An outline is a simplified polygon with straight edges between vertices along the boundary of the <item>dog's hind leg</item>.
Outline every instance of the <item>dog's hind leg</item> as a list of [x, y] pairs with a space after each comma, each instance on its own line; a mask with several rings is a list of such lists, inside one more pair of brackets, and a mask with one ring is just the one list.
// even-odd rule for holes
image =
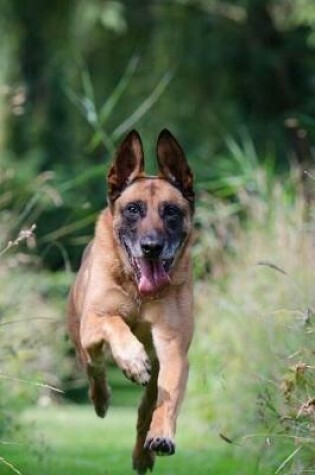
[[139, 407], [138, 412], [137, 433], [137, 437], [132, 457], [133, 461], [133, 469], [137, 471], [139, 475], [145, 474], [148, 470], [152, 471], [155, 459], [155, 453], [151, 450], [144, 448], [144, 446], [148, 430], [149, 430], [152, 418], [152, 415], [156, 405], [158, 389], [157, 388], [157, 382], [159, 367], [158, 361], [155, 359], [152, 363], [152, 374], [149, 383], [146, 387], [144, 395]]
[[98, 365], [87, 363], [86, 368], [87, 373], [89, 381], [89, 396], [94, 405], [95, 411], [98, 416], [102, 418], [105, 417], [109, 405], [110, 397], [110, 391], [106, 379], [105, 365], [103, 364]]
[[93, 357], [90, 358], [87, 352], [83, 348], [80, 336], [80, 320], [77, 315], [73, 301], [72, 289], [68, 303], [68, 310], [67, 314], [68, 318], [68, 328], [70, 336], [75, 346], [77, 358], [77, 360], [86, 370], [89, 382], [89, 396], [94, 405], [96, 413], [99, 417], [104, 417], [108, 408], [110, 397], [110, 391], [107, 385], [106, 378], [104, 355], [103, 354], [102, 345], [97, 345], [91, 350]]
[[106, 375], [105, 360], [102, 345], [99, 345], [94, 347], [92, 351], [93, 355], [93, 358], [89, 358], [81, 346], [80, 358], [86, 370], [89, 383], [89, 396], [91, 401], [94, 405], [95, 411], [99, 417], [104, 418], [108, 408], [110, 400], [110, 390], [107, 384]]

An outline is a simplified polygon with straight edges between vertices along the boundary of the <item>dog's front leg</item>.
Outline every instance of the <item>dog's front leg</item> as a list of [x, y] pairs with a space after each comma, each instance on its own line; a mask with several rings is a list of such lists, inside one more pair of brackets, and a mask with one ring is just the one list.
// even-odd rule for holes
[[189, 367], [187, 356], [189, 341], [178, 332], [174, 332], [174, 329], [166, 328], [154, 328], [152, 332], [155, 348], [159, 362], [160, 368], [158, 379], [158, 396], [149, 431], [147, 435], [144, 447], [157, 453], [157, 455], [172, 455], [175, 451], [175, 444], [174, 439], [176, 427], [176, 421], [181, 402], [183, 398], [187, 380]]
[[139, 384], [146, 385], [150, 378], [150, 361], [145, 351], [144, 347], [134, 335], [127, 324], [121, 316], [103, 315], [99, 315], [93, 312], [89, 312], [83, 317], [80, 331], [82, 348], [86, 355], [87, 362], [90, 368], [98, 368], [103, 360], [103, 350], [104, 344], [108, 344], [115, 361], [128, 379]]

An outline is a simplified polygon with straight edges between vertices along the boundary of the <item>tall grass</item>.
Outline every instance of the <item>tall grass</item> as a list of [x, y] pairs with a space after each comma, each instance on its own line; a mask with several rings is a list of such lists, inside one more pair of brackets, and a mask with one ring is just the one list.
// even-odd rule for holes
[[[48, 176], [42, 175], [28, 184], [25, 176], [22, 180], [12, 169], [0, 169], [0, 233], [0, 334], [1, 338], [0, 355], [0, 436], [6, 437], [11, 431], [19, 426], [18, 414], [26, 405], [40, 399], [41, 395], [59, 392], [58, 387], [63, 373], [59, 370], [58, 353], [62, 359], [64, 342], [60, 296], [65, 297], [69, 283], [69, 277], [67, 273], [56, 275], [41, 271], [38, 257], [34, 252], [36, 245], [36, 225], [33, 220], [39, 216], [45, 207], [51, 205], [52, 197], [56, 192], [47, 182]], [[55, 293], [54, 299], [48, 300], [49, 295]], [[61, 367], [66, 371], [65, 358]]]
[[[242, 185], [234, 188], [233, 203], [204, 195], [197, 220], [201, 223], [197, 245], [197, 257], [219, 266], [217, 257], [212, 260], [210, 243], [219, 256], [220, 278], [211, 273], [196, 285], [196, 331], [192, 353], [193, 366], [191, 381], [192, 394], [198, 411], [222, 440], [231, 443], [231, 452], [236, 447], [256, 454], [258, 474], [269, 468], [275, 473], [299, 474], [315, 468], [315, 457], [313, 447], [315, 440], [315, 358], [314, 354], [315, 308], [314, 284], [315, 280], [314, 217], [304, 197], [303, 188], [298, 178], [301, 174], [295, 171], [281, 180], [267, 174], [265, 169], [257, 166], [252, 169], [250, 188]], [[216, 232], [212, 216], [216, 214], [214, 222], [226, 227]], [[212, 212], [206, 213], [207, 199]], [[229, 237], [222, 241], [221, 235]]]

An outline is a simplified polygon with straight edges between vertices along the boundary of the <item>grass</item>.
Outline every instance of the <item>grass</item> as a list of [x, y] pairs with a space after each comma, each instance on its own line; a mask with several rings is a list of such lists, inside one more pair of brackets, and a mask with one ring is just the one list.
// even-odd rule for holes
[[[104, 420], [98, 419], [94, 414], [91, 406], [62, 405], [46, 408], [33, 407], [22, 414], [22, 431], [20, 440], [15, 436], [13, 445], [2, 445], [0, 455], [24, 475], [74, 475], [113, 475], [133, 473], [131, 469], [131, 452], [134, 440], [136, 409], [112, 407]], [[188, 475], [186, 473], [226, 475], [256, 475], [256, 461], [246, 454], [246, 464], [241, 454], [235, 454], [235, 450], [217, 437], [209, 430], [195, 420], [191, 420], [185, 410], [179, 424], [176, 455], [172, 457], [161, 457], [157, 459], [154, 474], [159, 475]], [[1, 465], [1, 475], [12, 475], [12, 468]], [[25, 439], [25, 428], [29, 436]], [[264, 471], [264, 475], [269, 473]]]
[[[257, 455], [260, 465], [272, 468], [274, 474], [283, 473], [292, 475], [314, 473], [315, 460], [314, 447], [315, 382], [314, 345], [315, 319], [314, 284], [315, 280], [314, 251], [314, 218], [312, 208], [308, 208], [298, 181], [293, 177], [283, 183], [275, 181], [270, 189], [268, 198], [259, 193], [243, 192], [242, 198], [247, 208], [248, 218], [246, 224], [237, 230], [237, 239], [233, 243], [233, 257], [224, 261], [223, 272], [220, 278], [210, 278], [197, 282], [195, 291], [197, 321], [194, 347], [191, 355], [192, 363], [191, 386], [194, 391], [192, 398], [202, 417], [219, 427], [219, 431], [235, 442], [245, 445]], [[211, 215], [205, 213], [203, 224], [204, 235], [208, 236], [206, 226], [207, 222], [211, 233]], [[294, 192], [287, 192], [290, 185]]]

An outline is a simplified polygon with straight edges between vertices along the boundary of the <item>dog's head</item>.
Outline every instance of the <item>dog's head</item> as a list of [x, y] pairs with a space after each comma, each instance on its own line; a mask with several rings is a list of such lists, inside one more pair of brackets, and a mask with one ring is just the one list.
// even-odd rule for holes
[[132, 268], [138, 287], [141, 296], [154, 296], [157, 292], [170, 283], [172, 270], [190, 234], [194, 204], [193, 175], [187, 163], [183, 150], [169, 131], [163, 130], [158, 137], [157, 146], [157, 159], [159, 170], [159, 175], [155, 177], [146, 176], [144, 172], [144, 160], [143, 149], [140, 137], [136, 131], [130, 132], [121, 145], [108, 174], [108, 195], [109, 203], [114, 219], [114, 233], [123, 250], [124, 257]]

